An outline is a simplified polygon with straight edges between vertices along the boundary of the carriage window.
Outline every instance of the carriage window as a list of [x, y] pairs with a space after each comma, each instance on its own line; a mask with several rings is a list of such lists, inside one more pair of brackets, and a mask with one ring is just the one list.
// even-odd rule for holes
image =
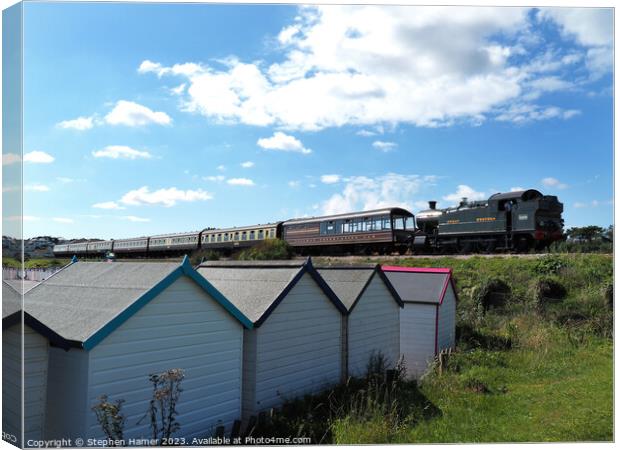
[[274, 238], [275, 237], [275, 233], [274, 229], [271, 229], [269, 232], [269, 236], [270, 238]]
[[242, 240], [247, 240], [247, 234], [246, 232], [242, 232], [241, 239]]
[[399, 230], [404, 230], [405, 228], [405, 218], [400, 216], [395, 216], [393, 217], [394, 223], [394, 229]]
[[258, 233], [258, 239], [260, 240], [264, 239], [264, 230], [259, 230]]
[[251, 231], [250, 232], [250, 238], [248, 239], [253, 240], [255, 239], [255, 231], [253, 230]]
[[223, 235], [219, 234], [217, 236], [217, 242], [221, 242], [222, 240], [222, 236]]
[[383, 216], [381, 219], [381, 229], [385, 230], [387, 229], [391, 229], [390, 219], [389, 216]]
[[333, 234], [335, 230], [334, 222], [332, 221], [328, 221], [326, 225], [326, 232], [329, 234]]

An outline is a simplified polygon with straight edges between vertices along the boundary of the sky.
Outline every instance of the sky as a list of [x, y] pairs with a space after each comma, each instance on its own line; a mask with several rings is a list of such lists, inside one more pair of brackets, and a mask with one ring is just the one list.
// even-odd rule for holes
[[[68, 238], [118, 238], [272, 222], [291, 218], [399, 206], [418, 212], [434, 199], [440, 208], [455, 205], [461, 198], [484, 199], [495, 193], [532, 187], [563, 201], [566, 227], [613, 223], [613, 10], [576, 8], [332, 6], [259, 5], [26, 3], [24, 7], [24, 236], [50, 235]], [[19, 164], [19, 156], [4, 148], [3, 165]], [[14, 188], [4, 184], [5, 196]]]

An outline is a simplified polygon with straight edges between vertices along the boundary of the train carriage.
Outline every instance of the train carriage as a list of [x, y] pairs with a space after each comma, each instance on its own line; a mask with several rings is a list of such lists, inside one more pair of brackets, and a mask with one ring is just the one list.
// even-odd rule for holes
[[206, 249], [212, 249], [216, 250], [221, 249], [230, 250], [240, 248], [247, 248], [267, 239], [275, 239], [281, 237], [281, 222], [276, 222], [251, 226], [227, 228], [220, 229], [212, 228], [204, 229], [201, 233], [201, 248]]
[[120, 239], [114, 241], [113, 252], [120, 255], [125, 254], [131, 254], [138, 255], [136, 254], [146, 255], [148, 248], [149, 237], [141, 237], [140, 238]]
[[64, 256], [69, 254], [68, 244], [58, 244], [53, 247], [53, 252], [55, 256]]
[[293, 247], [302, 251], [311, 253], [322, 250], [328, 253], [363, 251], [367, 253], [374, 251], [384, 252], [397, 251], [403, 253], [408, 249], [414, 234], [414, 215], [403, 208], [387, 208], [377, 210], [346, 214], [290, 220], [283, 223], [282, 228], [282, 238]]
[[87, 255], [87, 251], [88, 243], [86, 242], [82, 242], [80, 243], [76, 243], [68, 244], [67, 249], [69, 254], [78, 256], [81, 255]]
[[87, 253], [90, 255], [105, 255], [112, 250], [113, 243], [112, 239], [107, 241], [92, 241], [87, 244]]
[[200, 232], [194, 231], [195, 232], [162, 235], [158, 235], [150, 237], [148, 245], [148, 252], [162, 252], [173, 253], [190, 251], [198, 248], [200, 240]]

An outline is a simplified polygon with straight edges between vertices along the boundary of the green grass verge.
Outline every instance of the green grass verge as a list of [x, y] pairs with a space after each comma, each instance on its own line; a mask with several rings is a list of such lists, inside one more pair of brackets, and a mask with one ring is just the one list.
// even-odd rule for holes
[[406, 416], [399, 427], [391, 427], [383, 417], [376, 417], [370, 420], [357, 421], [347, 417], [336, 420], [332, 426], [335, 444], [384, 443], [439, 443], [607, 441], [613, 440], [613, 366], [611, 341], [604, 339], [592, 339], [576, 346], [571, 344], [566, 336], [540, 347], [500, 351], [476, 350], [470, 353], [453, 355], [452, 368], [440, 375], [434, 373], [421, 383], [420, 390], [432, 404], [441, 410], [441, 416], [409, 426]]

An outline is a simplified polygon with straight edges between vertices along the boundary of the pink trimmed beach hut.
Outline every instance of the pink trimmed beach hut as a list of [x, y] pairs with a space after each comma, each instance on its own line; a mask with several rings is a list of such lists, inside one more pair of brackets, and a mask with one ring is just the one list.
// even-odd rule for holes
[[404, 308], [400, 312], [400, 351], [404, 358], [408, 376], [418, 378], [426, 372], [429, 365], [442, 350], [455, 347], [455, 333], [457, 296], [451, 268], [416, 268], [389, 266], [382, 266], [382, 270], [404, 304]]

